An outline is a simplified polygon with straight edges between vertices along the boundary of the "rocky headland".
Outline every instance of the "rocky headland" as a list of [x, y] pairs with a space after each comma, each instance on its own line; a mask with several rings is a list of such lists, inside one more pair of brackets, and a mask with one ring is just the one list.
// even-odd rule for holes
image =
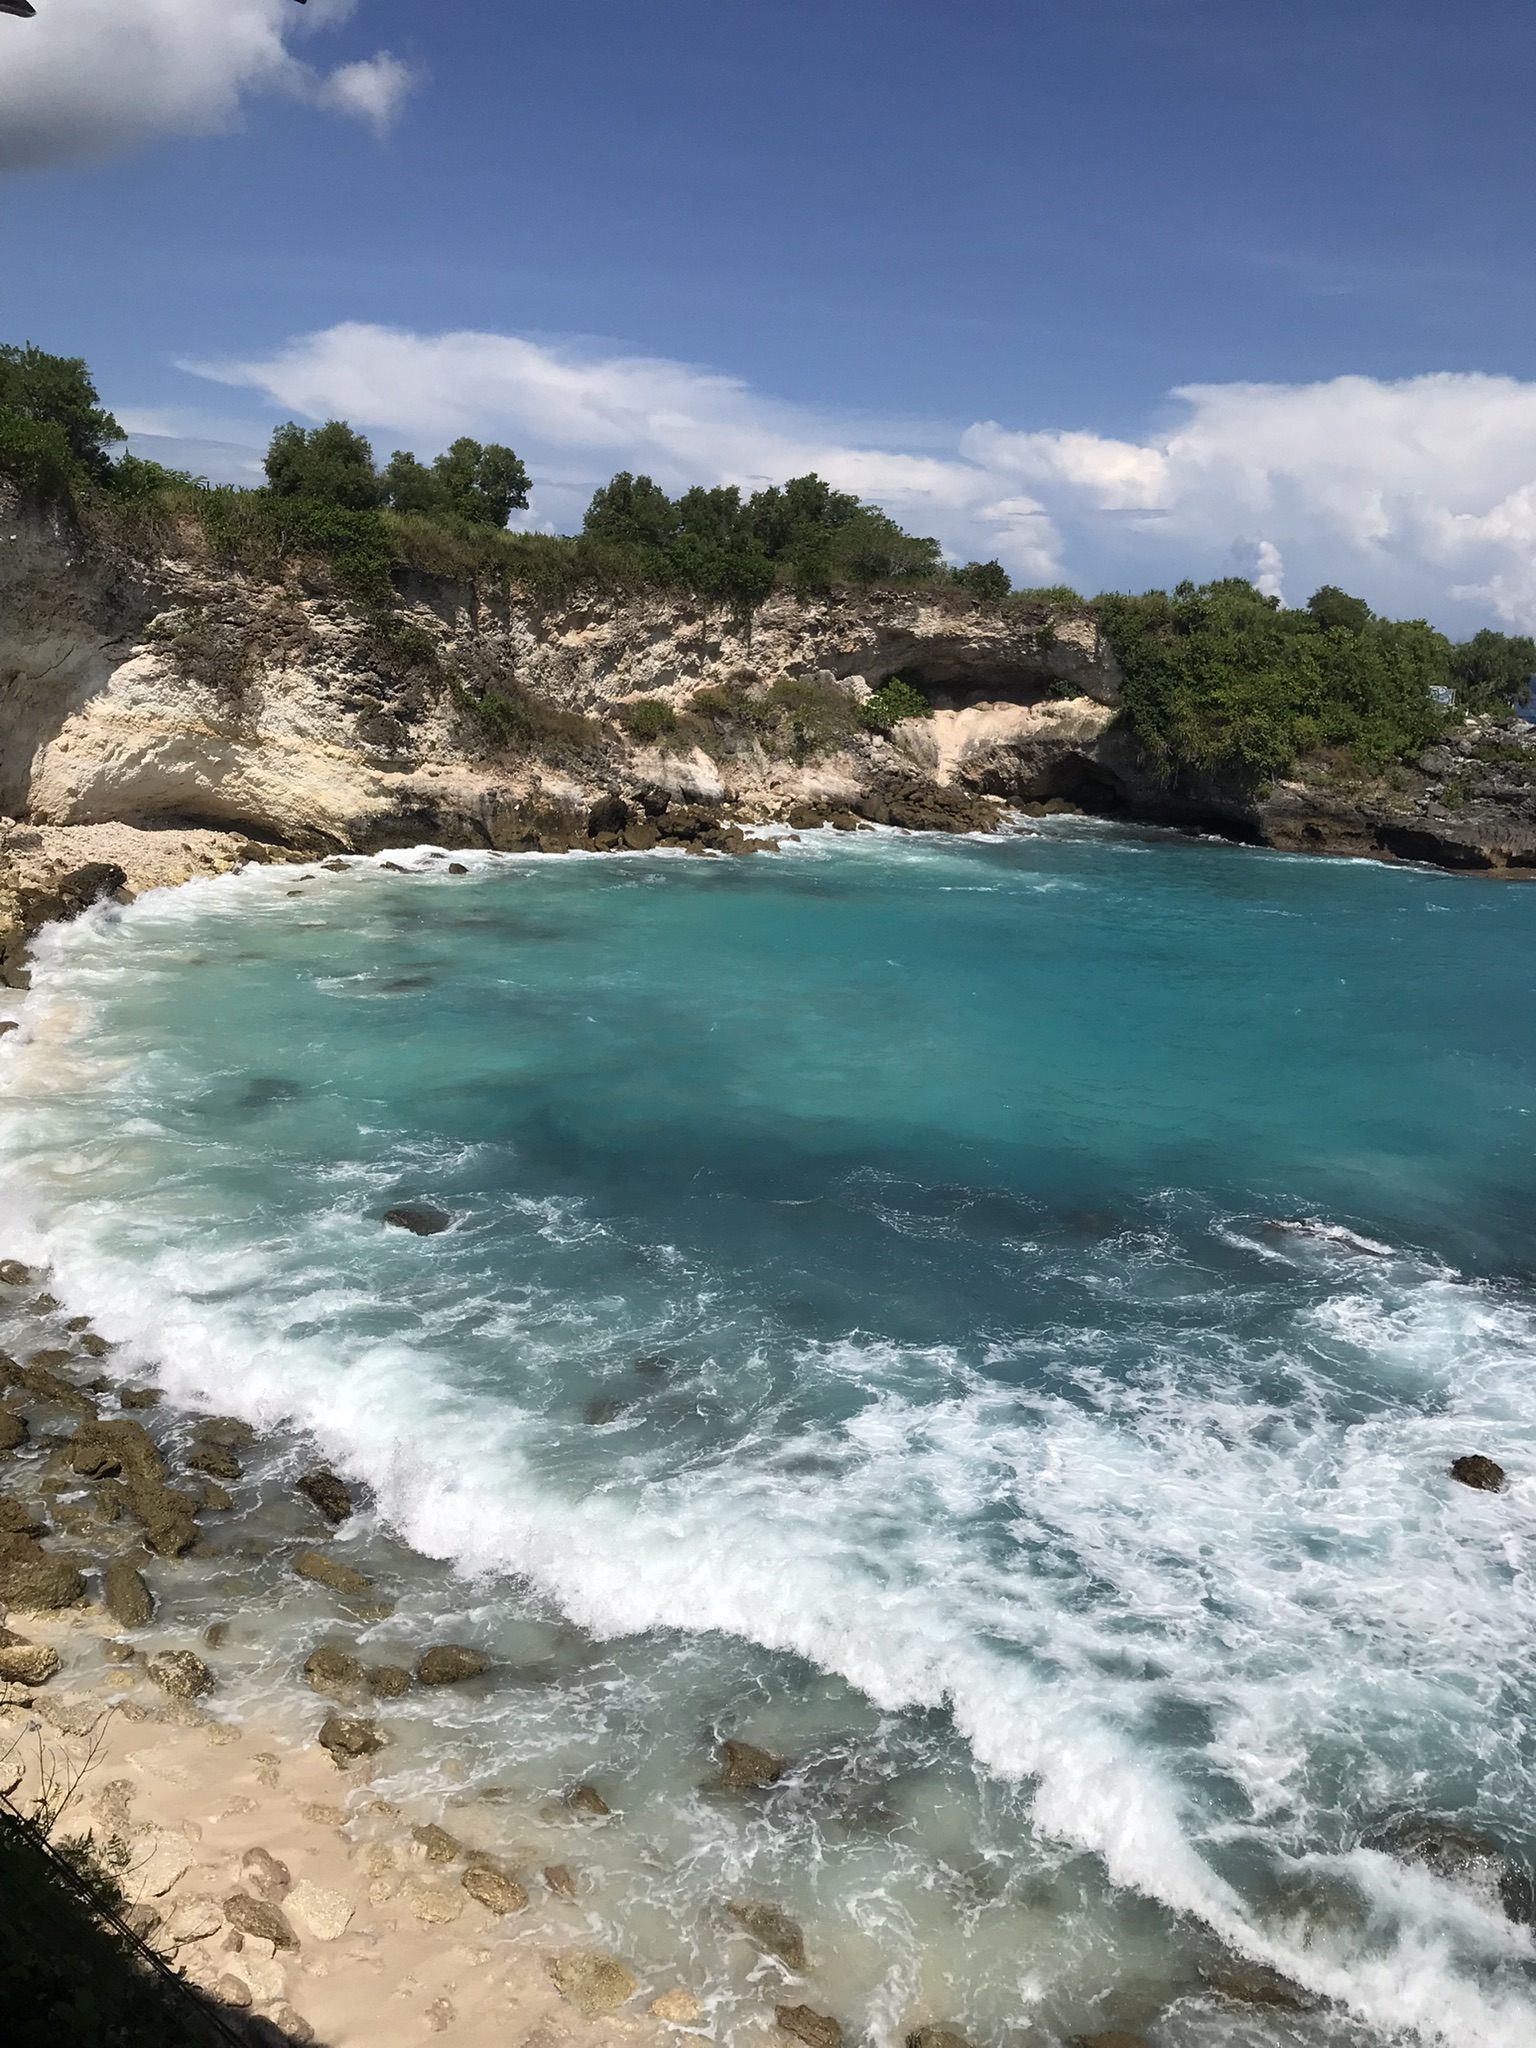
[[[1257, 793], [1195, 778], [1168, 783], [1150, 771], [1120, 713], [1116, 660], [1090, 612], [986, 602], [947, 586], [770, 597], [749, 615], [656, 589], [547, 595], [401, 571], [389, 611], [356, 603], [323, 564], [291, 565], [266, 581], [218, 564], [200, 539], [135, 549], [8, 498], [0, 506], [0, 972], [15, 985], [29, 932], [107, 891], [136, 890], [253, 860], [304, 858], [433, 842], [449, 848], [754, 850], [741, 824], [984, 830], [1011, 808], [1067, 808], [1206, 831], [1292, 850], [1414, 860], [1498, 874], [1536, 869], [1536, 733], [1518, 724], [1469, 724], [1417, 760], [1370, 779], [1330, 764]], [[873, 730], [859, 714], [872, 693], [897, 675], [920, 690], [932, 714]]]

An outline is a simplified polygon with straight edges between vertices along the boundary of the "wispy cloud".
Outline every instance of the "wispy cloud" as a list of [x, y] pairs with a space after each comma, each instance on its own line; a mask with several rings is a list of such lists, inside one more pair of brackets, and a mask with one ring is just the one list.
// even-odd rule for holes
[[380, 133], [392, 123], [416, 78], [412, 69], [386, 51], [327, 71], [300, 59], [296, 47], [349, 18], [357, 0], [313, 0], [305, 11], [286, 0], [52, 0], [21, 33], [7, 33], [0, 75], [0, 170], [106, 157], [159, 134], [207, 134], [235, 126], [250, 98], [275, 91], [363, 121]]
[[1432, 616], [1475, 602], [1512, 624], [1536, 625], [1536, 383], [1476, 373], [1437, 373], [1394, 381], [1352, 376], [1301, 384], [1190, 384], [1170, 394], [1165, 423], [1135, 440], [1071, 425], [1013, 428], [995, 421], [913, 432], [791, 405], [717, 369], [487, 332], [425, 333], [348, 323], [295, 339], [268, 356], [185, 367], [225, 384], [259, 391], [273, 407], [312, 420], [337, 415], [426, 449], [465, 432], [511, 440], [549, 483], [535, 503], [541, 518], [572, 526], [591, 487], [619, 467], [646, 469], [670, 487], [696, 481], [754, 482], [815, 469], [835, 484], [880, 502], [908, 524], [936, 534], [955, 556], [997, 554], [1019, 580], [1098, 579], [1106, 569], [1150, 582], [1243, 569], [1277, 593], [1283, 568], [1295, 598], [1321, 580], [1348, 582], [1380, 605]]

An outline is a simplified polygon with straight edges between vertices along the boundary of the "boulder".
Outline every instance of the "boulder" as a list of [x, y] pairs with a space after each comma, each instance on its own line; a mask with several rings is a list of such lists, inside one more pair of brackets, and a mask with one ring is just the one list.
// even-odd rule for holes
[[240, 1874], [242, 1882], [254, 1896], [269, 1903], [276, 1903], [284, 1898], [292, 1887], [291, 1873], [287, 1865], [263, 1848], [257, 1847], [246, 1852], [241, 1861]]
[[594, 2019], [614, 2010], [628, 2001], [638, 1989], [637, 1980], [625, 1965], [612, 1956], [599, 1951], [572, 1951], [548, 1958], [547, 1966], [550, 1977], [561, 1996], [586, 2018]]
[[730, 1901], [726, 1909], [761, 1950], [778, 1958], [791, 1970], [801, 1973], [806, 1967], [803, 1935], [800, 1927], [777, 1906], [766, 1901]]
[[617, 794], [609, 794], [597, 800], [589, 809], [586, 822], [586, 832], [589, 839], [608, 834], [622, 834], [630, 821], [629, 805]]
[[20, 1287], [32, 1284], [34, 1277], [33, 1271], [21, 1262], [11, 1259], [0, 1260], [0, 1284], [9, 1287]]
[[85, 1478], [106, 1478], [120, 1475], [151, 1485], [163, 1484], [166, 1476], [164, 1462], [142, 1423], [121, 1419], [113, 1421], [90, 1420], [76, 1429], [69, 1442], [69, 1457], [74, 1470]]
[[203, 1696], [213, 1690], [214, 1678], [207, 1665], [192, 1651], [181, 1649], [166, 1651], [149, 1659], [146, 1668], [150, 1677], [173, 1698], [188, 1700]]
[[223, 1902], [223, 1913], [230, 1926], [243, 1935], [272, 1943], [276, 1949], [298, 1949], [298, 1937], [284, 1912], [274, 1903], [254, 1897], [246, 1892], [234, 1891]]
[[564, 1803], [568, 1810], [584, 1817], [603, 1818], [611, 1815], [612, 1809], [595, 1787], [588, 1783], [582, 1783], [568, 1790], [564, 1796]]
[[284, 1900], [284, 1909], [288, 1916], [316, 1939], [327, 1941], [339, 1939], [346, 1931], [354, 1916], [355, 1908], [343, 1894], [313, 1884], [305, 1879], [292, 1889]]
[[416, 1678], [421, 1685], [436, 1686], [462, 1682], [481, 1675], [490, 1668], [490, 1659], [471, 1647], [454, 1644], [429, 1647], [416, 1666]]
[[453, 1221], [450, 1214], [434, 1205], [422, 1203], [407, 1203], [393, 1206], [385, 1212], [382, 1220], [385, 1224], [422, 1236], [437, 1234], [447, 1230]]
[[905, 2048], [975, 2048], [968, 2038], [957, 2031], [945, 2027], [928, 2025], [914, 2030], [907, 2035]]
[[332, 1526], [338, 1526], [353, 1513], [354, 1503], [348, 1487], [333, 1471], [323, 1468], [302, 1475], [296, 1482], [297, 1488]]
[[817, 2012], [808, 2006], [801, 2005], [775, 2005], [775, 2016], [780, 2029], [806, 2044], [806, 2048], [841, 2048], [842, 2029], [837, 2019]]
[[184, 1462], [188, 1471], [203, 1473], [219, 1481], [238, 1481], [242, 1476], [242, 1468], [239, 1461], [226, 1445], [209, 1441], [198, 1441], [188, 1453]]
[[1278, 1971], [1236, 1955], [1230, 1955], [1202, 1968], [1201, 1974], [1210, 1989], [1233, 2003], [1307, 2013], [1316, 2009], [1320, 2002], [1316, 1996]]
[[163, 1398], [159, 1388], [144, 1388], [127, 1386], [120, 1389], [118, 1398], [120, 1407], [126, 1410], [143, 1410], [158, 1406]]
[[88, 1330], [78, 1338], [79, 1349], [90, 1357], [99, 1359], [108, 1355], [112, 1349], [112, 1345], [98, 1334]]
[[425, 1850], [428, 1861], [436, 1863], [451, 1863], [464, 1859], [466, 1852], [463, 1845], [439, 1824], [432, 1823], [412, 1826], [412, 1839]]
[[212, 1480], [205, 1480], [199, 1490], [198, 1501], [200, 1513], [227, 1513], [233, 1511], [235, 1504], [234, 1498], [223, 1486]]
[[654, 1998], [648, 2009], [650, 2015], [669, 2024], [691, 2027], [696, 2026], [703, 2017], [703, 2006], [695, 1995], [681, 1987], [673, 1987]]
[[59, 1653], [50, 1646], [19, 1642], [0, 1646], [0, 1683], [27, 1686], [39, 1686], [48, 1682], [60, 1669]]
[[470, 1865], [462, 1876], [463, 1889], [495, 1915], [502, 1916], [524, 1910], [528, 1904], [528, 1895], [522, 1884], [490, 1864], [477, 1862]]
[[738, 1790], [764, 1788], [777, 1782], [788, 1767], [786, 1761], [759, 1747], [737, 1739], [727, 1739], [721, 1742], [717, 1750], [719, 1773], [714, 1783], [717, 1789]]
[[1499, 1911], [1518, 1924], [1536, 1927], [1536, 1894], [1531, 1877], [1492, 1840], [1476, 1830], [1432, 1815], [1403, 1815], [1373, 1829], [1362, 1838], [1362, 1845], [1423, 1869], [1466, 1892], [1490, 1910]]
[[85, 1598], [85, 1581], [80, 1571], [68, 1559], [44, 1552], [34, 1540], [22, 1535], [0, 1535], [0, 1603], [24, 1611], [46, 1611], [72, 1607]]
[[214, 1443], [225, 1447], [248, 1446], [256, 1441], [257, 1433], [253, 1425], [241, 1418], [230, 1416], [203, 1417], [197, 1424], [194, 1433], [199, 1440]]
[[222, 2004], [236, 2010], [248, 2010], [253, 2002], [251, 1989], [244, 1980], [231, 1973], [224, 1973], [218, 1977], [212, 1988], [214, 1997]]
[[112, 1619], [123, 1627], [142, 1627], [150, 1621], [153, 1613], [153, 1600], [146, 1582], [138, 1569], [128, 1559], [115, 1559], [107, 1564], [102, 1572], [101, 1591], [102, 1601]]
[[28, 1434], [28, 1426], [24, 1417], [7, 1407], [0, 1407], [0, 1455], [12, 1453], [26, 1441]]
[[179, 1557], [194, 1546], [198, 1536], [195, 1515], [200, 1502], [196, 1497], [151, 1480], [130, 1479], [125, 1482], [122, 1499], [125, 1509], [142, 1527], [146, 1546], [158, 1556]]
[[388, 1699], [402, 1696], [411, 1688], [412, 1678], [408, 1669], [400, 1666], [385, 1664], [366, 1668], [365, 1674], [366, 1684], [375, 1697]]
[[1471, 1489], [1497, 1492], [1504, 1488], [1506, 1476], [1503, 1468], [1495, 1461], [1481, 1454], [1458, 1456], [1449, 1467], [1450, 1477]]
[[365, 1718], [330, 1715], [322, 1725], [317, 1740], [331, 1755], [338, 1768], [346, 1768], [349, 1764], [376, 1754], [384, 1745], [384, 1739], [373, 1720]]
[[324, 1644], [312, 1652], [303, 1665], [303, 1675], [306, 1683], [317, 1692], [339, 1696], [360, 1690], [365, 1681], [365, 1671], [361, 1660], [355, 1656]]
[[48, 1534], [48, 1525], [38, 1509], [13, 1496], [0, 1497], [0, 1535], [16, 1535], [37, 1538]]
[[292, 1566], [294, 1574], [345, 1595], [356, 1597], [372, 1592], [372, 1582], [363, 1574], [323, 1553], [313, 1549], [305, 1549], [294, 1558]]

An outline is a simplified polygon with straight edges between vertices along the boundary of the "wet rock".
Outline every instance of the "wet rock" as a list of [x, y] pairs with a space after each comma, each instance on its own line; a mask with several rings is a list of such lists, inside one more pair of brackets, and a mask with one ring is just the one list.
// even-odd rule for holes
[[448, 1229], [453, 1219], [449, 1213], [431, 1204], [399, 1204], [385, 1211], [382, 1221], [386, 1224], [422, 1236], [437, 1234]]
[[365, 1682], [365, 1671], [361, 1660], [355, 1656], [330, 1646], [320, 1646], [308, 1656], [303, 1667], [303, 1675], [307, 1684], [317, 1692], [339, 1696], [351, 1693], [361, 1688]]
[[524, 1910], [528, 1904], [528, 1894], [520, 1882], [489, 1864], [473, 1863], [463, 1873], [462, 1884], [465, 1891], [494, 1914], [501, 1916]]
[[1500, 1911], [1517, 1924], [1536, 1927], [1536, 1893], [1530, 1874], [1513, 1861], [1493, 1840], [1476, 1830], [1431, 1815], [1398, 1817], [1364, 1835], [1362, 1845], [1424, 1870], [1470, 1894], [1489, 1910]]
[[342, 1480], [327, 1467], [303, 1474], [296, 1482], [297, 1488], [333, 1527], [345, 1521], [353, 1512], [354, 1504], [350, 1491]]
[[345, 1933], [355, 1914], [355, 1908], [343, 1894], [313, 1884], [306, 1880], [295, 1886], [285, 1899], [284, 1908], [289, 1917], [314, 1938], [325, 1941], [337, 1940]]
[[778, 1958], [791, 1970], [799, 1973], [805, 1969], [805, 1953], [802, 1929], [776, 1905], [759, 1901], [731, 1901], [726, 1909], [761, 1950]]
[[0, 1497], [0, 1535], [17, 1535], [36, 1538], [48, 1534], [48, 1525], [37, 1508], [13, 1496]]
[[212, 1898], [200, 1897], [181, 1901], [172, 1910], [165, 1922], [165, 1932], [168, 1939], [178, 1947], [209, 1939], [220, 1931], [224, 1923], [223, 1911]]
[[92, 1421], [98, 1413], [95, 1400], [57, 1370], [57, 1365], [68, 1360], [70, 1353], [54, 1351], [42, 1351], [31, 1355], [24, 1366], [13, 1366], [7, 1377], [8, 1382], [23, 1388], [40, 1399], [61, 1407], [81, 1421]]
[[158, 1556], [179, 1557], [192, 1548], [198, 1537], [195, 1516], [199, 1501], [191, 1495], [147, 1479], [130, 1478], [125, 1484], [123, 1498], [125, 1509], [142, 1527], [146, 1545]]
[[106, 1478], [120, 1475], [152, 1485], [165, 1481], [165, 1466], [152, 1439], [140, 1423], [121, 1419], [113, 1421], [89, 1420], [76, 1429], [69, 1441], [69, 1457], [74, 1470], [84, 1478]]
[[600, 1427], [617, 1420], [624, 1411], [626, 1403], [618, 1398], [605, 1396], [592, 1398], [585, 1405], [583, 1413], [586, 1425]]
[[216, 1620], [205, 1626], [202, 1639], [207, 1646], [216, 1649], [222, 1647], [228, 1639], [230, 1624], [223, 1620]]
[[80, 1603], [86, 1595], [83, 1574], [66, 1558], [48, 1554], [31, 1538], [20, 1535], [0, 1535], [0, 1603], [24, 1611], [47, 1611], [67, 1608]]
[[263, 1848], [257, 1847], [246, 1852], [241, 1861], [240, 1874], [242, 1882], [254, 1896], [269, 1903], [276, 1903], [284, 1898], [292, 1887], [291, 1873], [287, 1865]]
[[1300, 2012], [1315, 2011], [1321, 2001], [1303, 1987], [1272, 1968], [1231, 1955], [1201, 1969], [1201, 1974], [1210, 1989], [1233, 2003]]
[[37, 1295], [29, 1305], [33, 1312], [41, 1316], [45, 1316], [56, 1312], [60, 1306], [58, 1299], [48, 1292], [42, 1292]]
[[146, 1668], [150, 1677], [173, 1698], [189, 1700], [204, 1696], [214, 1689], [214, 1678], [207, 1665], [193, 1652], [183, 1649], [163, 1652], [148, 1661]]
[[551, 1891], [562, 1897], [574, 1900], [577, 1896], [577, 1884], [574, 1875], [567, 1866], [560, 1864], [552, 1864], [544, 1867], [542, 1873], [545, 1883]]
[[294, 1558], [292, 1566], [294, 1574], [345, 1595], [356, 1597], [372, 1592], [372, 1582], [360, 1572], [314, 1549], [305, 1549]]
[[158, 1406], [163, 1398], [159, 1388], [146, 1388], [127, 1386], [120, 1389], [118, 1398], [120, 1407], [127, 1410], [143, 1410]]
[[375, 1722], [368, 1718], [332, 1715], [322, 1724], [318, 1738], [322, 1747], [326, 1748], [339, 1768], [376, 1754], [385, 1744]]
[[463, 1909], [462, 1894], [457, 1890], [425, 1878], [413, 1877], [405, 1880], [400, 1887], [399, 1896], [421, 1922], [428, 1925], [446, 1925], [459, 1918]]
[[9, 1408], [0, 1407], [0, 1454], [8, 1454], [15, 1451], [27, 1440], [28, 1426], [25, 1418]]
[[184, 1461], [188, 1471], [202, 1473], [221, 1481], [238, 1481], [243, 1475], [240, 1463], [231, 1450], [222, 1444], [201, 1440], [189, 1452]]
[[780, 2029], [806, 2044], [806, 2048], [841, 2048], [842, 2029], [837, 2019], [817, 2012], [808, 2006], [801, 2005], [775, 2005], [775, 2016]]
[[412, 1826], [412, 1839], [425, 1850], [428, 1861], [436, 1863], [452, 1863], [463, 1859], [466, 1853], [463, 1845], [446, 1830], [436, 1823]]
[[232, 1416], [210, 1416], [197, 1421], [194, 1433], [198, 1439], [227, 1447], [248, 1446], [257, 1441], [257, 1433], [253, 1425], [241, 1418]]
[[1506, 1480], [1504, 1469], [1495, 1461], [1481, 1454], [1458, 1456], [1449, 1467], [1450, 1477], [1471, 1489], [1497, 1492], [1503, 1490]]
[[610, 1817], [612, 1809], [595, 1787], [588, 1783], [581, 1783], [564, 1793], [564, 1804], [568, 1810], [584, 1817], [599, 1818]]
[[1143, 2036], [1119, 2030], [1110, 2030], [1076, 2038], [1073, 2048], [1151, 2048]]
[[463, 875], [468, 873], [469, 869], [464, 863], [456, 862], [449, 862], [447, 868], [447, 873], [455, 875]]
[[133, 1628], [145, 1626], [153, 1615], [153, 1600], [147, 1584], [140, 1571], [128, 1559], [115, 1559], [107, 1564], [102, 1572], [101, 1593], [103, 1603], [112, 1619], [120, 1626]]
[[245, 1936], [272, 1943], [279, 1950], [299, 1948], [298, 1937], [286, 1915], [277, 1905], [236, 1890], [223, 1901], [223, 1913], [230, 1926]]
[[905, 2048], [975, 2048], [967, 2037], [952, 2029], [932, 2025], [919, 2028], [907, 2034]]
[[694, 2026], [703, 2018], [702, 2003], [691, 1993], [680, 1987], [674, 1987], [662, 1993], [652, 2001], [648, 2009], [651, 2016], [673, 2025]]
[[108, 1355], [114, 1347], [97, 1333], [86, 1331], [78, 1340], [81, 1351], [90, 1356], [99, 1359]]
[[490, 1660], [480, 1652], [467, 1646], [450, 1644], [430, 1647], [423, 1655], [416, 1666], [416, 1678], [423, 1686], [438, 1686], [462, 1682], [481, 1675], [490, 1668]]
[[625, 1965], [610, 1955], [599, 1951], [572, 1951], [548, 1959], [547, 1968], [554, 1985], [562, 1997], [586, 2018], [594, 2019], [614, 2010], [628, 2001], [638, 1989], [637, 1980]]
[[234, 1498], [225, 1488], [212, 1480], [203, 1483], [199, 1491], [199, 1511], [207, 1513], [231, 1513], [235, 1506]]
[[10, 1259], [0, 1260], [0, 1284], [9, 1287], [20, 1287], [32, 1284], [34, 1277], [32, 1270], [20, 1262]]
[[412, 1683], [411, 1673], [404, 1667], [386, 1664], [366, 1668], [365, 1678], [368, 1688], [375, 1697], [387, 1699], [403, 1696], [410, 1688]]
[[717, 1789], [740, 1790], [763, 1788], [778, 1782], [787, 1768], [786, 1761], [752, 1744], [735, 1739], [721, 1741], [717, 1751], [719, 1772], [714, 1784]]
[[60, 1669], [60, 1659], [57, 1651], [50, 1646], [19, 1642], [0, 1646], [0, 1683], [28, 1686], [39, 1686], [47, 1683]]

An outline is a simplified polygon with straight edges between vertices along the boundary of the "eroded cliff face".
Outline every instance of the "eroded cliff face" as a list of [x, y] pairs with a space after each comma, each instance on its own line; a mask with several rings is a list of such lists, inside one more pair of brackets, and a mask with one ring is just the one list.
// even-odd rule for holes
[[[34, 824], [212, 828], [303, 852], [375, 847], [430, 837], [452, 845], [512, 846], [579, 821], [597, 797], [720, 807], [746, 819], [770, 819], [807, 806], [880, 805], [882, 790], [930, 789], [937, 820], [945, 790], [960, 814], [981, 795], [1051, 794], [1052, 763], [1091, 743], [1114, 716], [1114, 665], [1091, 620], [1032, 621], [988, 610], [949, 592], [771, 599], [750, 620], [666, 595], [583, 598], [557, 605], [515, 595], [491, 603], [456, 585], [412, 576], [387, 630], [319, 583], [267, 586], [189, 558], [143, 566], [81, 551], [65, 529], [13, 515], [0, 562], [0, 808]], [[699, 745], [687, 715], [702, 690], [758, 698], [785, 677], [858, 699], [896, 673], [918, 682], [940, 711], [887, 737], [859, 732], [834, 748], [785, 752], [739, 733], [729, 747]], [[678, 735], [647, 745], [629, 736], [624, 709], [637, 698], [659, 699], [684, 720]], [[474, 705], [489, 689], [530, 714], [502, 739]]]

